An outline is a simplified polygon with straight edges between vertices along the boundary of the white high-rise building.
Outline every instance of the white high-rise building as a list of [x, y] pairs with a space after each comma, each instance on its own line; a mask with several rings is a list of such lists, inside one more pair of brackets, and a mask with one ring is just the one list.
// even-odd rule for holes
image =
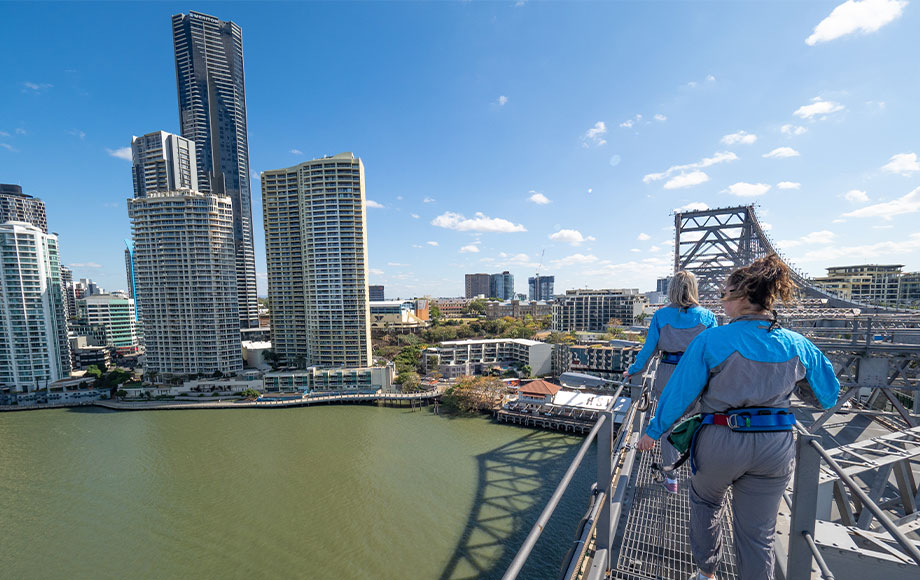
[[261, 178], [273, 349], [290, 363], [298, 366], [343, 367], [369, 367], [371, 362], [366, 224], [363, 163], [350, 152], [305, 162], [290, 168], [263, 172]]
[[189, 139], [162, 131], [158, 131], [139, 137], [133, 137], [131, 145], [132, 152], [134, 197], [144, 197], [153, 192], [162, 192], [186, 189], [198, 190], [198, 174], [195, 143]]
[[69, 376], [71, 365], [63, 292], [61, 286], [61, 270], [56, 236], [44, 233], [40, 228], [26, 222], [8, 221], [0, 225], [0, 390], [9, 393], [29, 392], [45, 388], [47, 384]]
[[150, 193], [145, 197], [128, 200], [134, 244], [135, 298], [144, 316], [145, 371], [164, 375], [212, 374], [218, 371], [227, 374], [242, 370], [241, 344], [237, 296], [232, 206], [230, 198], [185, 190], [165, 193]]

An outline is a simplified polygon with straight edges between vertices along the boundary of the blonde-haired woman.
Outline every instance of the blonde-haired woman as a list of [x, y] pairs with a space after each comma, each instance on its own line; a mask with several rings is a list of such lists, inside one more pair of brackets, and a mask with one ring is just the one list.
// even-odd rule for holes
[[[628, 378], [644, 371], [655, 354], [661, 352], [661, 358], [655, 378], [653, 395], [656, 399], [660, 396], [680, 359], [692, 340], [705, 329], [717, 326], [716, 316], [709, 310], [699, 306], [698, 286], [696, 278], [691, 272], [681, 270], [674, 275], [668, 284], [668, 296], [670, 303], [656, 312], [651, 321], [646, 341], [634, 363], [623, 375]], [[679, 458], [679, 452], [664, 438], [661, 442], [662, 467], [673, 466]], [[678, 493], [678, 481], [667, 471], [664, 486], [669, 493]]]

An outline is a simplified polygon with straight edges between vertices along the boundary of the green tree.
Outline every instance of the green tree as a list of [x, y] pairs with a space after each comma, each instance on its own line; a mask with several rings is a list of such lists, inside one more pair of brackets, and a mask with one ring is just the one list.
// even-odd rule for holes
[[439, 323], [442, 318], [442, 314], [440, 308], [436, 304], [432, 303], [429, 309], [429, 317], [432, 323], [436, 325]]
[[505, 386], [501, 379], [494, 377], [462, 377], [458, 382], [447, 390], [442, 397], [442, 402], [446, 409], [456, 412], [465, 413], [490, 410], [496, 405], [500, 403], [505, 392]]
[[409, 371], [399, 375], [397, 378], [397, 383], [401, 384], [403, 392], [410, 393], [418, 391], [420, 383], [420, 376], [417, 372]]
[[87, 369], [87, 374], [94, 377], [98, 380], [103, 374], [103, 370], [98, 367], [100, 366], [94, 365], [90, 365]]
[[528, 365], [523, 365], [520, 370], [520, 373], [523, 378], [527, 378], [531, 377], [532, 371], [531, 367]]
[[465, 314], [478, 315], [484, 315], [486, 311], [486, 300], [482, 299], [475, 299], [470, 302], [467, 306], [465, 310]]
[[126, 398], [128, 394], [127, 391], [123, 390], [119, 390], [115, 393], [117, 398], [122, 400]]
[[250, 388], [241, 392], [239, 395], [246, 399], [253, 400], [258, 399], [261, 395], [257, 390]]
[[280, 354], [271, 349], [263, 351], [262, 356], [263, 360], [274, 370], [278, 370], [282, 358]]

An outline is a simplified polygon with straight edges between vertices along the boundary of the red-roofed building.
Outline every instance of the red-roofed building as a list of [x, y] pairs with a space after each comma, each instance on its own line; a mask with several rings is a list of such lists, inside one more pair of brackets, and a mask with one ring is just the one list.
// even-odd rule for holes
[[534, 380], [520, 387], [518, 391], [520, 399], [540, 403], [552, 403], [554, 395], [561, 390], [561, 386], [549, 382], [544, 380]]

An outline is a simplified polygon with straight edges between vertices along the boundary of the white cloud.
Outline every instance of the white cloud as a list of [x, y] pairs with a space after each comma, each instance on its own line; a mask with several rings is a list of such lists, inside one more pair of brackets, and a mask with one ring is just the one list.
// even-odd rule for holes
[[503, 106], [508, 103], [508, 99], [506, 96], [502, 95], [498, 97], [497, 102], [498, 106], [502, 107]]
[[816, 116], [825, 116], [832, 113], [837, 112], [845, 108], [842, 104], [832, 101], [827, 101], [823, 100], [819, 97], [814, 97], [810, 105], [804, 105], [798, 108], [793, 114], [804, 119], [811, 119]]
[[9, 137], [10, 135], [9, 133], [4, 131], [0, 131], [0, 137]]
[[453, 212], [446, 212], [432, 220], [431, 224], [435, 226], [458, 231], [470, 231], [499, 233], [522, 232], [528, 231], [522, 224], [516, 224], [502, 218], [491, 218], [485, 215], [481, 212], [477, 212], [473, 218], [466, 218], [464, 215]]
[[419, 219], [421, 215], [413, 213], [409, 215], [414, 219]]
[[845, 193], [843, 197], [849, 202], [858, 203], [867, 203], [869, 199], [867, 192], [860, 190], [854, 189]]
[[909, 213], [914, 213], [920, 211], [920, 186], [906, 195], [891, 201], [876, 204], [868, 206], [843, 214], [843, 217], [850, 217], [865, 218], [880, 217], [884, 219], [889, 220], [898, 215]]
[[633, 127], [634, 123], [632, 119], [619, 123], [619, 127], [624, 128], [629, 128]]
[[844, 258], [852, 263], [860, 263], [864, 260], [874, 260], [879, 259], [884, 263], [894, 261], [892, 256], [914, 253], [920, 246], [920, 233], [913, 233], [906, 240], [898, 241], [888, 241], [859, 246], [848, 246], [832, 245], [808, 252], [802, 258], [797, 258], [796, 262], [814, 262], [825, 263]]
[[833, 243], [836, 237], [836, 234], [828, 230], [822, 230], [820, 231], [813, 232], [795, 240], [782, 240], [778, 242], [778, 245], [783, 248], [790, 248], [802, 245], [812, 244], [828, 244]]
[[459, 253], [477, 253], [480, 251], [478, 247], [479, 246], [474, 245], [470, 244], [472, 245], [467, 245], [460, 248]]
[[795, 189], [798, 190], [802, 185], [798, 182], [783, 181], [778, 183], [776, 187], [779, 189], [787, 190], [790, 189]]
[[710, 178], [705, 172], [699, 171], [693, 171], [689, 173], [682, 173], [668, 180], [664, 185], [664, 189], [674, 189], [692, 186], [707, 182]]
[[67, 266], [75, 268], [91, 268], [95, 269], [102, 268], [102, 265], [94, 262], [88, 262], [84, 263], [72, 263]]
[[907, 5], [907, 1], [895, 0], [866, 0], [860, 1], [849, 0], [835, 7], [833, 11], [815, 27], [813, 32], [805, 41], [810, 47], [820, 42], [827, 42], [857, 32], [868, 34], [876, 31], [901, 16], [903, 8]]
[[23, 87], [22, 92], [27, 93], [40, 93], [55, 86], [49, 83], [35, 83], [30, 81], [22, 82]]
[[373, 200], [367, 199], [366, 202], [366, 207], [371, 208], [383, 208], [386, 207], [382, 204]]
[[646, 241], [652, 238], [651, 237], [651, 236], [645, 233], [640, 233], [636, 238], [640, 241]]
[[582, 138], [583, 143], [586, 147], [589, 143], [593, 143], [596, 146], [601, 146], [606, 144], [606, 141], [603, 137], [607, 132], [606, 124], [602, 121], [598, 121], [595, 125], [587, 130]]
[[569, 229], [562, 229], [557, 232], [550, 235], [549, 238], [552, 240], [570, 244], [574, 246], [577, 246], [587, 241], [592, 241], [596, 238], [589, 236], [585, 237], [580, 231]]
[[800, 156], [800, 153], [794, 149], [790, 147], [779, 147], [763, 155], [764, 158], [784, 158], [795, 157]]
[[756, 142], [758, 138], [756, 134], [751, 134], [742, 130], [735, 133], [726, 135], [722, 137], [721, 142], [726, 145], [743, 144], [752, 144]]
[[125, 160], [132, 161], [132, 155], [131, 146], [116, 149], [112, 149], [106, 148], [107, 153], [111, 156], [121, 159]]
[[384, 271], [379, 269], [373, 268], [372, 268], [368, 271], [372, 274], [377, 275], [383, 275], [384, 273]]
[[569, 256], [556, 260], [551, 261], [556, 267], [560, 267], [593, 263], [597, 262], [598, 258], [595, 256], [590, 254], [586, 255], [580, 253], [576, 253]]
[[527, 200], [538, 205], [542, 205], [549, 204], [551, 201], [542, 193], [531, 190], [530, 192], [532, 195]]
[[739, 182], [730, 186], [725, 190], [723, 191], [739, 197], [755, 197], [767, 193], [772, 187], [768, 184], [760, 183], [754, 184], [743, 182]]
[[913, 153], [900, 153], [892, 156], [887, 164], [881, 168], [883, 171], [900, 174], [908, 177], [912, 172], [920, 171], [920, 163], [918, 163], [917, 154]]
[[7, 143], [0, 143], [0, 147], [2, 147], [12, 152], [18, 152], [18, 149], [15, 148], [11, 145]]
[[654, 118], [656, 121], [663, 122], [667, 120], [667, 117], [664, 115], [659, 113], [654, 115]]
[[387, 265], [393, 267], [406, 267], [411, 266], [408, 264], [401, 263], [395, 262], [387, 262]]
[[665, 172], [648, 174], [643, 177], [643, 182], [648, 183], [670, 177], [672, 174], [692, 169], [700, 169], [726, 162], [737, 160], [738, 156], [731, 152], [716, 152], [713, 157], [705, 158], [698, 162], [688, 164], [671, 166]]
[[799, 136], [808, 131], [805, 127], [791, 124], [786, 124], [781, 127], [781, 131], [784, 135], [791, 136]]
[[28, 134], [26, 130], [23, 128], [15, 128], [15, 133], [18, 135], [26, 135]]
[[710, 74], [708, 74], [705, 80], [709, 82], [714, 82], [716, 81], [716, 77], [714, 75]]
[[303, 155], [303, 152], [300, 150], [295, 148], [290, 150], [290, 153], [296, 155]]
[[435, 247], [439, 246], [439, 243], [436, 241], [427, 241], [426, 244]]
[[436, 200], [434, 198], [428, 197], [427, 196], [423, 199], [423, 203], [434, 203]]
[[67, 134], [78, 137], [78, 138], [82, 140], [85, 138], [86, 134], [84, 131], [76, 129], [72, 129], [68, 131], [67, 130]]
[[400, 201], [403, 200], [403, 196], [401, 195], [399, 195], [395, 198]]
[[697, 211], [704, 211], [709, 209], [709, 207], [706, 203], [700, 202], [691, 202], [685, 205], [674, 209], [674, 213], [679, 213]]

